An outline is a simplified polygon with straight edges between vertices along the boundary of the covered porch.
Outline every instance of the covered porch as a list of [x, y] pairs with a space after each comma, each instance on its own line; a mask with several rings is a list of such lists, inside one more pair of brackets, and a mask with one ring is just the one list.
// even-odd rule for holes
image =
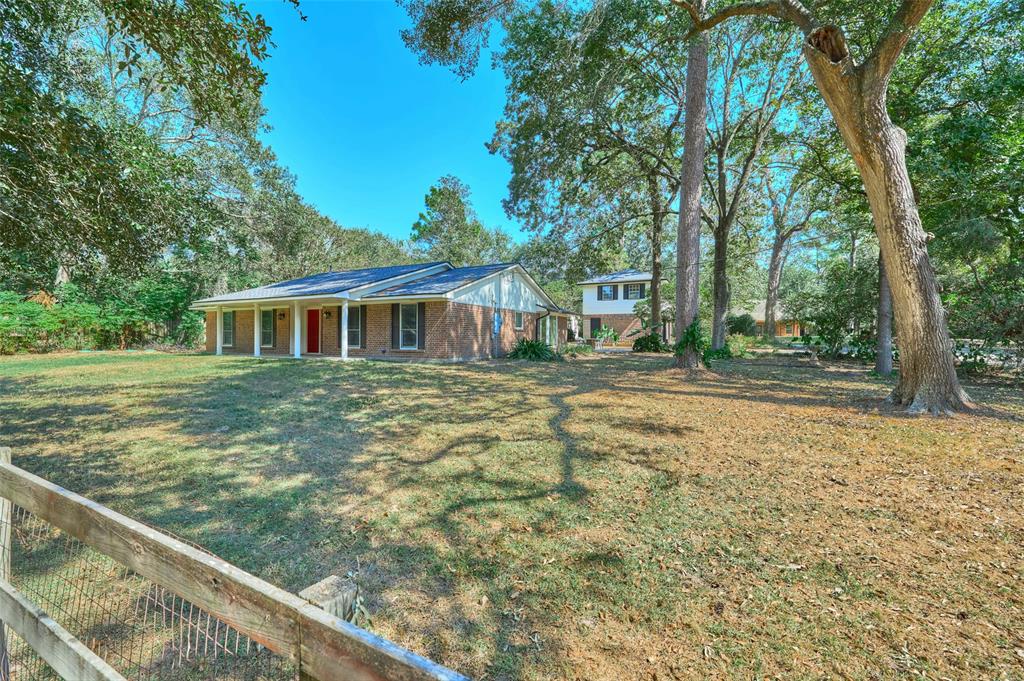
[[326, 298], [283, 301], [270, 299], [243, 304], [228, 304], [207, 308], [207, 327], [208, 345], [213, 347], [215, 354], [243, 354], [255, 356], [328, 357], [350, 358], [350, 349], [365, 346], [365, 324], [359, 313], [363, 306], [354, 305], [347, 299]]

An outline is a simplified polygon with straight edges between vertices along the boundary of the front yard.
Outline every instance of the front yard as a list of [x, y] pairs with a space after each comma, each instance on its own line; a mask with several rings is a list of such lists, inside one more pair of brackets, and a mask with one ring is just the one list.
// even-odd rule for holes
[[373, 630], [468, 675], [495, 679], [538, 678], [841, 677], [1024, 678], [1024, 394], [1016, 387], [994, 383], [967, 385], [981, 405], [978, 415], [941, 420], [878, 413], [888, 383], [851, 368], [800, 369], [732, 363], [693, 383], [656, 357], [603, 357], [556, 364], [487, 363], [443, 366], [114, 353], [0, 358], [0, 445], [12, 445], [16, 464], [125, 513], [197, 542], [246, 569], [295, 592], [329, 574], [354, 573], [369, 597]]

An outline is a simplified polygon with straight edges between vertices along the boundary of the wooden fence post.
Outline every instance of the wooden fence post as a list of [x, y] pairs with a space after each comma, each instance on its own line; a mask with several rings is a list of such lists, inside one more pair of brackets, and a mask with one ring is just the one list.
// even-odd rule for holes
[[[298, 593], [299, 597], [321, 608], [332, 615], [347, 621], [353, 621], [358, 598], [358, 587], [354, 582], [342, 579], [336, 575], [331, 575], [323, 580], [310, 586]], [[316, 681], [312, 676], [300, 670], [299, 681]]]
[[[11, 576], [12, 524], [13, 519], [12, 508], [12, 501], [0, 496], [0, 579], [9, 583]], [[0, 621], [0, 681], [10, 681], [10, 665], [5, 622]], [[10, 464], [12, 460], [12, 451], [10, 447], [0, 447], [0, 463]]]

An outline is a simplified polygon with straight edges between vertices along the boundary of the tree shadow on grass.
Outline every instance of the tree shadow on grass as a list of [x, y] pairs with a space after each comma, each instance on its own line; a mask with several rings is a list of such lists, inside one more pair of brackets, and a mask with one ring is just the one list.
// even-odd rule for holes
[[[422, 492], [425, 480], [419, 472], [447, 459], [473, 459], [503, 443], [499, 435], [539, 408], [532, 383], [509, 371], [368, 363], [350, 364], [256, 361], [183, 382], [155, 381], [112, 390], [101, 385], [63, 385], [58, 399], [45, 399], [53, 388], [33, 379], [5, 380], [5, 387], [36, 398], [10, 408], [0, 439], [15, 441], [17, 464], [148, 523], [198, 543], [239, 566], [295, 591], [329, 574], [358, 568], [358, 557], [372, 556], [377, 564], [359, 566], [370, 592], [427, 590], [445, 603], [446, 613], [416, 630], [429, 641], [451, 639], [441, 632], [455, 630], [491, 636], [497, 665], [512, 679], [529, 659], [559, 657], [556, 640], [542, 647], [516, 640], [518, 629], [499, 617], [499, 627], [483, 633], [453, 596], [458, 584], [442, 569], [449, 553], [416, 539], [396, 540], [378, 518], [359, 517], [376, 502], [403, 488]], [[568, 445], [559, 465], [563, 478], [554, 488], [535, 486], [513, 475], [494, 482], [512, 493], [505, 503], [514, 504], [553, 492], [579, 498], [586, 492], [574, 479], [570, 435], [559, 432]], [[462, 550], [461, 559], [474, 579], [492, 577], [501, 564]], [[51, 435], [69, 431], [89, 433], [88, 441], [76, 443], [68, 457], [53, 454]], [[438, 426], [453, 429], [446, 439], [405, 447]], [[428, 643], [426, 653], [444, 661], [452, 652], [440, 643]], [[572, 409], [563, 404], [548, 421], [553, 425], [569, 417]], [[445, 486], [460, 491], [464, 479], [446, 472]], [[457, 541], [456, 521], [440, 528], [427, 522]], [[452, 509], [472, 507], [478, 501], [464, 496]], [[487, 476], [486, 464], [465, 475]], [[389, 606], [371, 596], [371, 605]], [[491, 603], [504, 600], [492, 593]]]

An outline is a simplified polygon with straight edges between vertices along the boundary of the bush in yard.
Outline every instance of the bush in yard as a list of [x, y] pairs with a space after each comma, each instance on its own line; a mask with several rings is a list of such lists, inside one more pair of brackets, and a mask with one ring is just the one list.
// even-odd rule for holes
[[702, 354], [706, 353], [708, 346], [707, 339], [703, 329], [700, 324], [699, 320], [695, 319], [683, 332], [676, 344], [673, 346], [674, 354], [678, 357], [682, 357], [688, 349], [692, 349], [698, 354]]
[[664, 341], [658, 333], [650, 333], [639, 337], [634, 342], [632, 348], [633, 352], [655, 352], [653, 353], [667, 352], [669, 348], [668, 344]]
[[533, 361], [557, 361], [563, 358], [547, 344], [543, 341], [520, 338], [507, 356], [511, 359], [517, 359]]
[[751, 315], [746, 313], [738, 316], [730, 315], [726, 317], [726, 324], [729, 334], [748, 336], [754, 336], [756, 332], [756, 322]]
[[604, 324], [602, 327], [595, 331], [593, 333], [592, 337], [596, 340], [603, 342], [609, 341], [613, 342], [617, 342], [620, 337], [618, 332], [612, 328]]
[[583, 355], [591, 354], [594, 352], [594, 348], [590, 345], [586, 343], [573, 343], [565, 346], [565, 354], [573, 358]]
[[727, 337], [726, 342], [726, 346], [729, 350], [732, 356], [739, 357], [744, 357], [748, 356], [748, 349], [754, 343], [755, 339], [747, 335], [736, 333]]
[[711, 360], [730, 359], [733, 355], [728, 343], [721, 348], [716, 350], [708, 348], [704, 350], [703, 359], [706, 365]]

